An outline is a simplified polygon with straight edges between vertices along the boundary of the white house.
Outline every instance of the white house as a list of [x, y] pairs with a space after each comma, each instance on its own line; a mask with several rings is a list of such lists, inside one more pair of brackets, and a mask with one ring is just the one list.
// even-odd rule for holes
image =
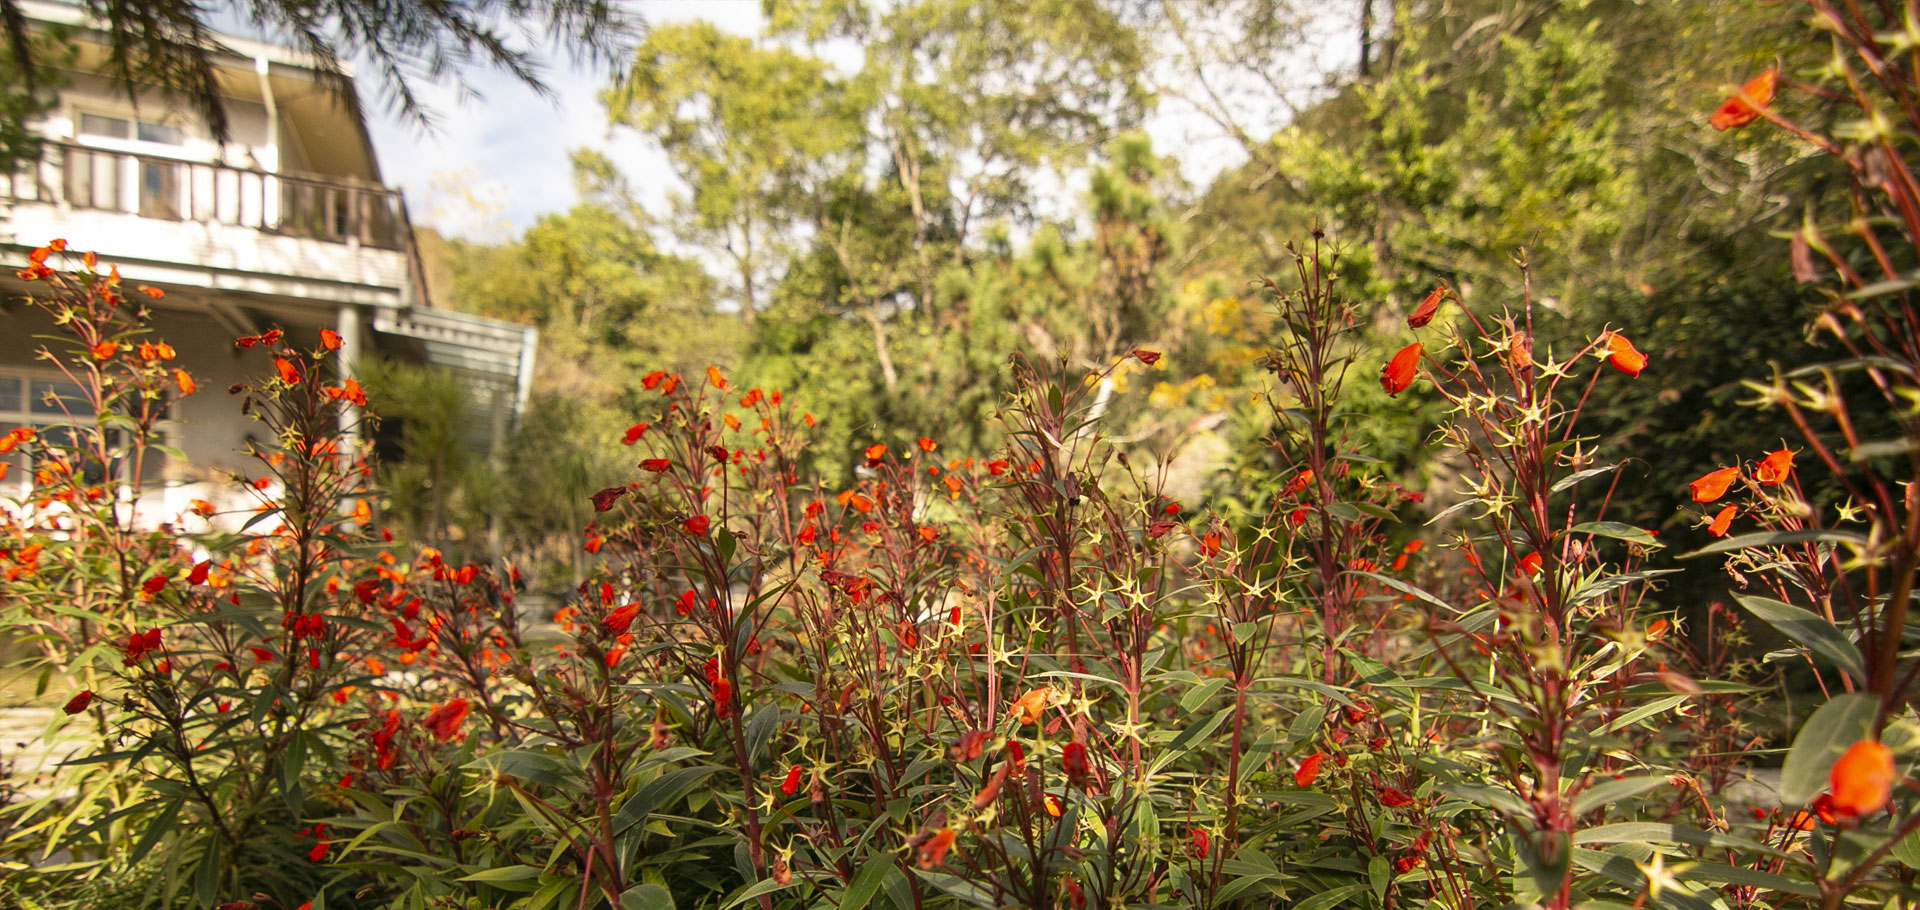
[[[154, 91], [129, 96], [121, 83], [98, 75], [107, 45], [77, 7], [30, 2], [22, 4], [32, 19], [73, 28], [79, 54], [53, 109], [39, 125], [44, 154], [0, 180], [0, 430], [64, 419], [46, 395], [62, 391], [62, 380], [33, 357], [51, 328], [38, 311], [18, 303], [29, 287], [13, 277], [32, 249], [58, 237], [117, 266], [128, 285], [149, 284], [167, 292], [155, 305], [155, 335], [171, 344], [203, 390], [172, 405], [168, 439], [185, 457], [158, 468], [177, 503], [200, 494], [197, 488], [247, 468], [238, 452], [257, 427], [223, 390], [263, 366], [234, 348], [231, 339], [275, 326], [311, 346], [325, 327], [342, 335], [344, 364], [375, 354], [452, 369], [468, 385], [475, 441], [497, 445], [526, 404], [536, 330], [439, 308], [427, 296], [403, 196], [384, 185], [364, 121], [325, 85], [311, 58], [296, 51], [235, 37], [221, 38], [220, 83], [231, 125], [227, 142], [216, 141], [187, 103]], [[4, 484], [19, 484], [27, 473], [16, 469]]]

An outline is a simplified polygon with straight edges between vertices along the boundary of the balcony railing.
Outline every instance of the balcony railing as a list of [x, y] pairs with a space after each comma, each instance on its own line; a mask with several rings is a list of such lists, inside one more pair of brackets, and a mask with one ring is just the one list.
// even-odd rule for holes
[[46, 142], [38, 160], [24, 162], [13, 175], [1, 177], [0, 196], [17, 202], [63, 204], [74, 208], [126, 213], [143, 217], [184, 222], [233, 225], [281, 235], [411, 252], [409, 228], [401, 193], [376, 184], [344, 178], [282, 172], [112, 150], [61, 142]]

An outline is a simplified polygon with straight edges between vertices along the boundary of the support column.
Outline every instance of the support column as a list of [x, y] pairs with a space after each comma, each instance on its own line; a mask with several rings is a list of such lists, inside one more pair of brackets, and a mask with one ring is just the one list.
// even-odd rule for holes
[[[356, 378], [363, 345], [363, 333], [361, 315], [357, 306], [350, 304], [340, 304], [337, 309], [335, 331], [341, 336], [341, 348], [336, 352], [338, 369], [341, 379]], [[350, 402], [342, 410], [340, 431], [343, 451], [357, 454], [362, 440], [358, 425], [362, 415], [361, 410]]]

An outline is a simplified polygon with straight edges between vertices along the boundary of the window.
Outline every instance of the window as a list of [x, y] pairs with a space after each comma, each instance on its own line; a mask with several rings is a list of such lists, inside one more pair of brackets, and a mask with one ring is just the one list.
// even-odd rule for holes
[[[92, 418], [92, 411], [80, 386], [55, 372], [0, 368], [0, 436], [19, 426], [33, 427], [39, 435], [54, 444], [72, 444], [85, 440]], [[0, 455], [0, 462], [12, 465], [0, 488], [25, 489], [30, 479], [31, 464], [23, 451]], [[96, 462], [86, 465], [84, 479], [90, 483], [104, 482], [105, 474]], [[150, 454], [149, 474], [158, 476], [159, 459]]]
[[[178, 154], [177, 148], [184, 144], [184, 132], [177, 126], [154, 120], [80, 112], [76, 130], [83, 144], [112, 146], [127, 143], [130, 153], [77, 153], [71, 160], [75, 162], [68, 179], [69, 202], [86, 207], [136, 211], [146, 217], [179, 219], [183, 211], [181, 196], [182, 164], [146, 157], [143, 153], [156, 151], [164, 155]], [[163, 149], [149, 149], [142, 146], [167, 146]]]

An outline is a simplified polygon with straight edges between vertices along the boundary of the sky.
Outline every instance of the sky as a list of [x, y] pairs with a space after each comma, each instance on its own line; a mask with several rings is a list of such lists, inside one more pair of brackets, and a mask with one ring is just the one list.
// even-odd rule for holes
[[[577, 64], [561, 56], [549, 56], [545, 81], [553, 92], [545, 97], [499, 71], [476, 66], [462, 73], [464, 88], [426, 84], [421, 93], [438, 122], [428, 130], [387, 111], [377, 98], [366, 98], [372, 136], [386, 184], [404, 189], [413, 219], [446, 235], [487, 242], [509, 241], [544, 214], [568, 210], [577, 200], [568, 156], [575, 148], [599, 149], [621, 167], [649, 210], [664, 212], [678, 185], [661, 150], [630, 128], [610, 129], [598, 95], [611, 78], [606, 68]], [[1185, 177], [1197, 186], [1246, 159], [1242, 149], [1216, 125], [1168, 94], [1145, 125], [1158, 150], [1178, 156]], [[632, 7], [650, 25], [704, 18], [741, 35], [757, 35], [763, 22], [759, 0], [640, 0]], [[1071, 217], [1085, 191], [1084, 175], [1068, 174], [1048, 190], [1036, 209], [1047, 217]], [[859, 65], [858, 48], [827, 48], [822, 55], [843, 70]], [[1247, 117], [1277, 126], [1279, 105], [1255, 102]]]

